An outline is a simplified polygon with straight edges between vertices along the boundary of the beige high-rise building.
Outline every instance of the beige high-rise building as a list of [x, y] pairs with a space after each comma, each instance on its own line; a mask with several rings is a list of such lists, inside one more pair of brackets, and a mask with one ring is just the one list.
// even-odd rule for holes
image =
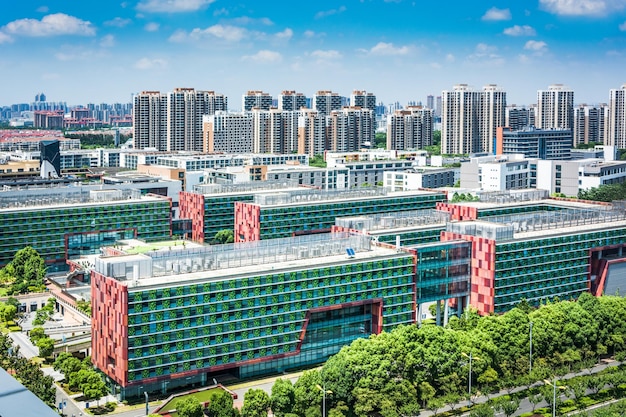
[[540, 129], [549, 129], [556, 128], [573, 130], [574, 126], [574, 91], [562, 84], [554, 84], [549, 86], [548, 90], [538, 90], [537, 95], [537, 106], [536, 127]]
[[294, 111], [284, 111], [274, 108], [266, 111], [256, 108], [252, 109], [253, 119], [253, 152], [258, 153], [267, 153], [284, 154], [296, 151], [298, 146], [298, 112]]
[[292, 91], [285, 90], [279, 95], [278, 100], [278, 109], [286, 111], [298, 111], [303, 108], [307, 108], [307, 98], [304, 94], [291, 90]]
[[298, 154], [308, 154], [309, 156], [322, 155], [326, 149], [327, 134], [326, 117], [322, 115], [317, 111], [313, 109], [304, 109], [299, 112], [298, 121]]
[[252, 112], [231, 113], [224, 111], [219, 111], [212, 115], [203, 116], [203, 149], [205, 153], [248, 153], [252, 152], [253, 146], [253, 116]]
[[221, 110], [227, 110], [227, 98], [212, 91], [197, 91], [192, 88], [177, 88], [165, 95], [157, 91], [144, 91], [134, 97], [133, 116], [133, 122], [134, 140], [136, 149], [155, 148], [160, 151], [202, 151], [203, 147], [202, 134], [202, 119], [204, 115], [209, 115]]
[[593, 143], [599, 144], [604, 144], [606, 133], [606, 122], [608, 118], [609, 108], [606, 104], [602, 104], [593, 106], [582, 104], [574, 109], [573, 144], [573, 145]]
[[434, 110], [420, 106], [410, 106], [402, 110], [397, 110], [389, 117], [387, 125], [387, 150], [397, 150], [422, 149], [432, 144], [433, 134], [433, 116]]
[[370, 146], [374, 139], [375, 125], [374, 111], [367, 109], [363, 109], [359, 107], [345, 107], [340, 110], [336, 110], [332, 111], [329, 117], [328, 128], [328, 143], [330, 150], [337, 152], [352, 152]]
[[133, 97], [133, 134], [134, 148], [139, 149], [152, 148], [163, 151], [167, 149], [167, 96], [157, 91], [144, 91]]
[[366, 91], [354, 90], [350, 98], [350, 106], [355, 107], [359, 107], [367, 109], [374, 111], [376, 110], [376, 97], [373, 93], [369, 93]]
[[614, 146], [619, 149], [623, 149], [626, 148], [626, 83], [618, 89], [610, 89], [609, 109], [608, 113], [605, 145]]
[[242, 98], [242, 111], [250, 111], [254, 108], [258, 108], [264, 110], [268, 110], [272, 107], [273, 103], [273, 97], [269, 94], [262, 91], [256, 90], [249, 90]]
[[469, 154], [479, 152], [486, 152], [493, 153], [497, 128], [505, 125], [506, 105], [506, 93], [493, 84], [486, 85], [482, 91], [475, 91], [466, 84], [459, 84], [454, 86], [453, 91], [442, 91], [442, 114], [441, 153], [446, 154]]

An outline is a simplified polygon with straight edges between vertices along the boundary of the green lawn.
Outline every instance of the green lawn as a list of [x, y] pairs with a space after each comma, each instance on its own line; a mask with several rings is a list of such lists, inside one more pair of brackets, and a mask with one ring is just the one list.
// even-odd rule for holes
[[133, 254], [142, 254], [151, 251], [169, 247], [178, 247], [183, 246], [183, 243], [188, 243], [182, 240], [173, 240], [171, 241], [166, 241], [150, 243], [145, 245], [135, 247], [126, 249], [124, 249], [126, 253]]
[[221, 390], [221, 388], [212, 388], [206, 390], [181, 396], [177, 396], [162, 406], [161, 409], [163, 411], [172, 410], [176, 408], [176, 404], [178, 401], [183, 400], [189, 397], [195, 397], [198, 401], [202, 403], [210, 400], [210, 397], [213, 393]]

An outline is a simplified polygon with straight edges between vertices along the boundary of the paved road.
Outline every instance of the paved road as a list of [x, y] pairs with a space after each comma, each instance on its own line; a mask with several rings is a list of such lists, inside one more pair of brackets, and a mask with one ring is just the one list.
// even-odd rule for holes
[[15, 344], [19, 346], [20, 350], [19, 351], [22, 356], [28, 359], [38, 356], [39, 349], [33, 345], [29, 338], [25, 333], [17, 332], [10, 332], [9, 335]]

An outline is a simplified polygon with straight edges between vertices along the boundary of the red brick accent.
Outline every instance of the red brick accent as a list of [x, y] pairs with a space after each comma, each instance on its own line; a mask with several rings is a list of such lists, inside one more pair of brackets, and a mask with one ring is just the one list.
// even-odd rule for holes
[[450, 214], [450, 220], [476, 220], [478, 217], [478, 211], [476, 207], [442, 202], [436, 202], [436, 210], [448, 213]]
[[235, 216], [234, 235], [234, 241], [239, 242], [256, 241], [260, 240], [260, 206], [254, 203], [240, 202], [235, 202], [234, 205]]
[[192, 223], [192, 233], [191, 238], [192, 240], [203, 244], [205, 239], [204, 233], [205, 219], [205, 200], [204, 195], [196, 193], [184, 192], [179, 192], [179, 210], [181, 219], [191, 219]]
[[91, 277], [92, 282], [91, 289], [92, 311], [92, 363], [107, 375], [122, 386], [127, 386], [128, 352], [128, 288], [115, 279], [107, 277], [92, 270]]

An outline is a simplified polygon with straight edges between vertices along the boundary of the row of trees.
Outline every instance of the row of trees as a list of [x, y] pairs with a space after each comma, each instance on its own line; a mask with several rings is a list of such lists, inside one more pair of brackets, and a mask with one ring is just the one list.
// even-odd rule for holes
[[[334, 417], [353, 415], [393, 417], [403, 415], [416, 415], [421, 408], [438, 405], [432, 400], [439, 399], [444, 404], [456, 404], [467, 395], [468, 379], [472, 377], [472, 386], [484, 394], [526, 385], [567, 372], [578, 367], [589, 367], [596, 363], [600, 356], [616, 353], [622, 357], [626, 348], [626, 299], [608, 296], [597, 298], [585, 293], [575, 302], [556, 302], [531, 311], [525, 305], [498, 316], [479, 317], [476, 313], [465, 314], [461, 319], [453, 318], [446, 328], [433, 326], [402, 326], [390, 332], [357, 340], [329, 359], [322, 369], [305, 372], [293, 386], [288, 381], [278, 380], [273, 387], [270, 406], [275, 415], [290, 417], [319, 417], [323, 391], [332, 392], [327, 398], [328, 415]], [[530, 326], [533, 322], [533, 369], [529, 374]], [[470, 376], [468, 357], [473, 356], [472, 371]]]
[[584, 190], [579, 190], [578, 195], [578, 199], [609, 202], [626, 199], [626, 183], [619, 183], [617, 184], [606, 184]]
[[4, 268], [0, 269], [0, 283], [8, 287], [7, 292], [10, 295], [15, 295], [41, 291], [45, 290], [44, 281], [46, 270], [45, 263], [43, 259], [36, 250], [29, 246], [16, 252], [12, 260]]
[[96, 400], [98, 404], [100, 399], [107, 394], [107, 388], [105, 383], [101, 376], [93, 367], [89, 356], [81, 360], [68, 353], [61, 353], [56, 359], [53, 366], [55, 370], [62, 372], [69, 389], [72, 391], [81, 391], [87, 401]]
[[37, 364], [31, 362], [27, 359], [19, 356], [19, 349], [12, 346], [12, 341], [6, 334], [0, 333], [0, 366], [15, 377], [19, 382], [32, 392], [44, 402], [54, 409], [55, 405], [56, 391], [53, 385], [54, 381], [52, 377], [44, 375], [42, 371]]

